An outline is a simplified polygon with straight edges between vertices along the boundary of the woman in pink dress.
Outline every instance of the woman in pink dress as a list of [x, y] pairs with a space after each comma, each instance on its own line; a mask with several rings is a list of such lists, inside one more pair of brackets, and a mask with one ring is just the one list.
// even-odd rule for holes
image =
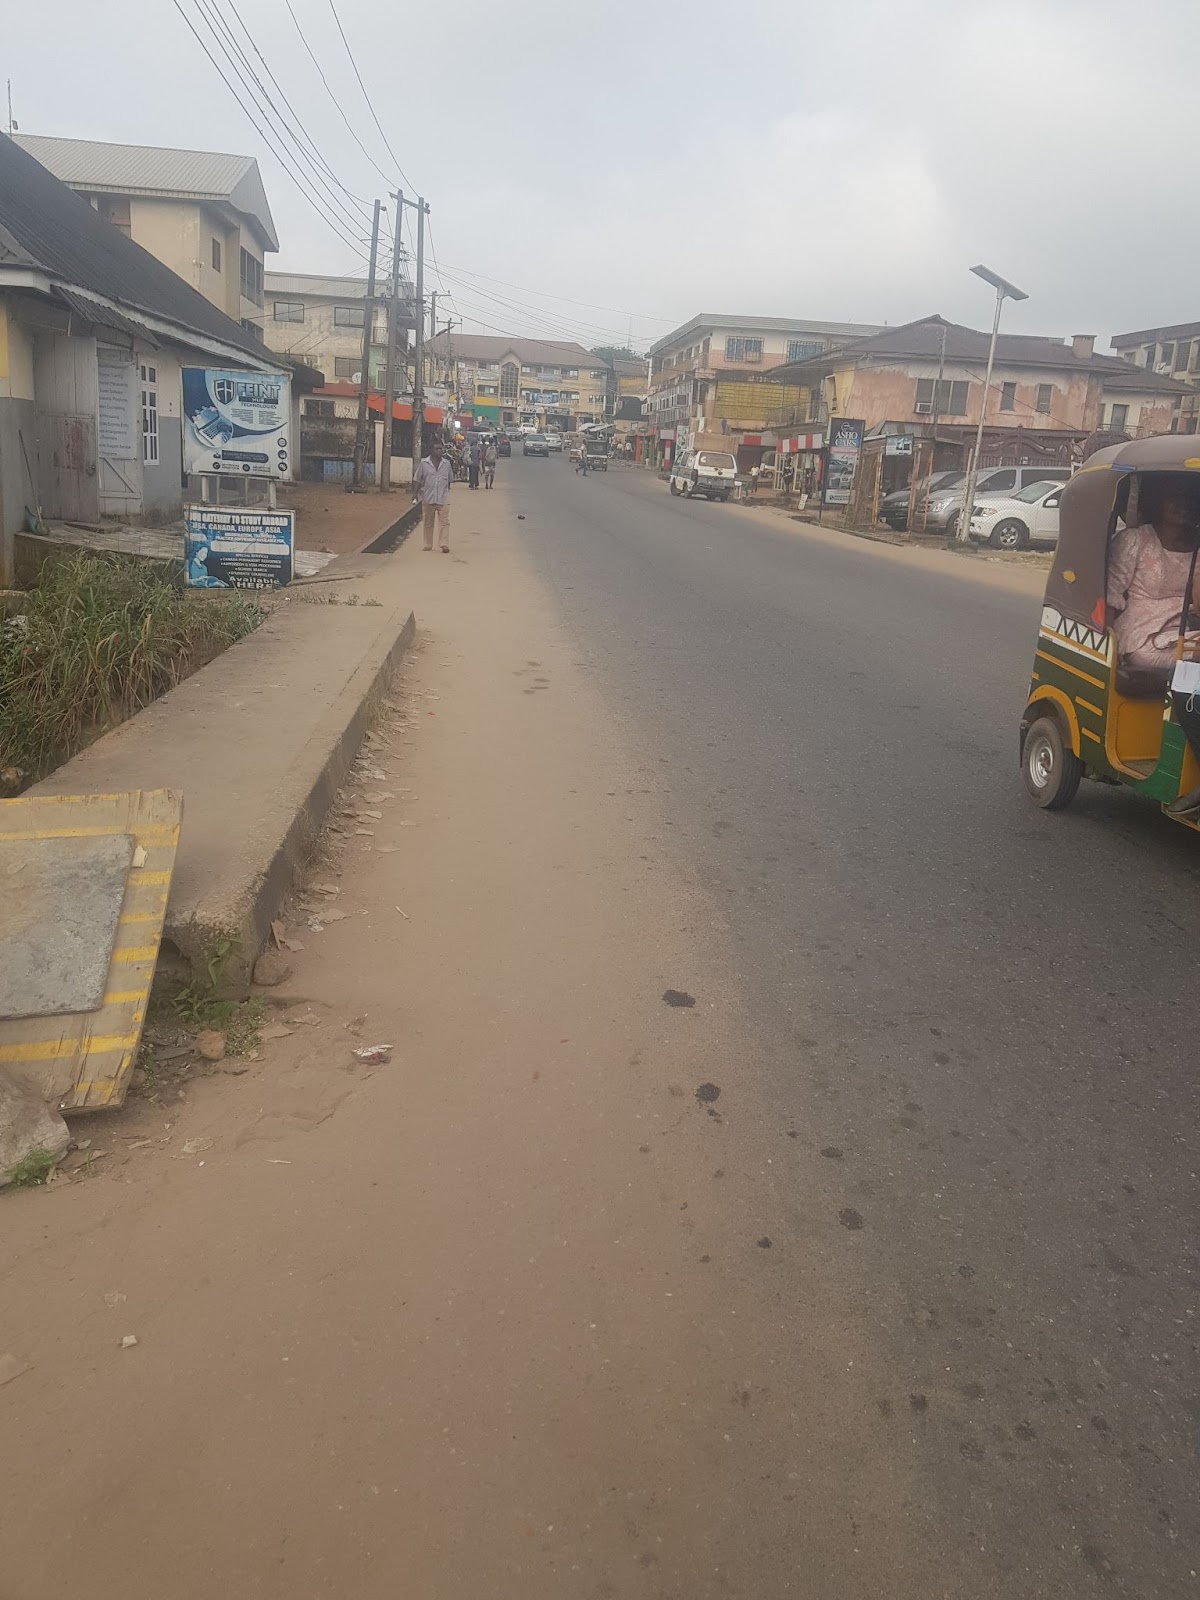
[[[1198, 537], [1196, 495], [1189, 480], [1172, 475], [1143, 479], [1139, 486], [1138, 510], [1143, 519], [1138, 527], [1126, 527], [1116, 532], [1110, 553], [1107, 602], [1121, 660], [1132, 668], [1171, 668], [1176, 658], [1176, 649], [1192, 558]], [[1191, 633], [1185, 653], [1190, 655], [1200, 636]], [[1200, 595], [1193, 595], [1192, 606], [1200, 611]]]

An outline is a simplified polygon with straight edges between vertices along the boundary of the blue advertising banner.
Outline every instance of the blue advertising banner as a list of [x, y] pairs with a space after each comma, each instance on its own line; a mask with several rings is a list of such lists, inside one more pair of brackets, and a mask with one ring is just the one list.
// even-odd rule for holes
[[861, 449], [865, 427], [864, 420], [837, 418], [830, 420], [828, 428], [828, 452], [824, 502], [829, 505], [848, 504]]
[[189, 586], [265, 590], [281, 587], [292, 580], [294, 555], [294, 512], [262, 509], [226, 509], [197, 505], [186, 507], [186, 581]]
[[291, 394], [289, 377], [283, 373], [184, 368], [182, 372], [184, 472], [191, 474], [229, 474], [270, 477], [284, 482], [291, 479]]

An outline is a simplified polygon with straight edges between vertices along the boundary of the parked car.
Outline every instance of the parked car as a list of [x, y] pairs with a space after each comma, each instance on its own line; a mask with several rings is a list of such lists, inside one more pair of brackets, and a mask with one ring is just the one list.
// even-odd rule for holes
[[523, 454], [527, 456], [537, 455], [548, 458], [549, 452], [549, 446], [545, 436], [537, 433], [526, 434], [523, 440], [522, 447]]
[[1059, 528], [1059, 506], [1063, 485], [1061, 481], [1043, 480], [1004, 496], [988, 495], [976, 501], [969, 531], [972, 540], [1000, 549], [1021, 549], [1033, 544], [1052, 546], [1057, 543]]
[[512, 444], [507, 434], [501, 433], [496, 442], [497, 454], [501, 457], [511, 457], [512, 451]]
[[674, 495], [698, 496], [725, 501], [729, 499], [737, 484], [737, 472], [736, 459], [732, 453], [703, 450], [696, 452], [687, 452], [672, 466], [669, 477], [670, 492]]
[[[983, 469], [976, 476], [975, 495], [1011, 494], [1040, 481], [1065, 482], [1071, 477], [1070, 469], [1028, 465]], [[948, 492], [943, 491], [930, 496], [926, 525], [927, 532], [942, 532], [952, 536], [957, 533], [963, 502], [965, 482]]]
[[546, 441], [548, 451], [551, 453], [562, 453], [563, 449], [563, 442], [561, 434], [551, 431], [544, 436]]
[[[897, 532], [907, 528], [910, 498], [910, 486], [885, 495], [879, 506], [879, 517]], [[964, 482], [965, 474], [960, 470], [934, 472], [929, 479], [929, 498], [935, 497], [939, 491], [943, 493]]]

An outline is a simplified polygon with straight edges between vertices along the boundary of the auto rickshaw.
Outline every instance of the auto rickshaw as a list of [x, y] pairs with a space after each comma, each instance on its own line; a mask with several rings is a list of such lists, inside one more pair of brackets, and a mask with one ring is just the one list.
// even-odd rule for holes
[[[1021, 767], [1026, 790], [1036, 805], [1059, 810], [1071, 802], [1082, 778], [1127, 786], [1169, 808], [1200, 786], [1200, 767], [1180, 717], [1194, 730], [1192, 698], [1200, 714], [1200, 667], [1184, 659], [1184, 633], [1199, 624], [1187, 614], [1197, 565], [1194, 547], [1181, 608], [1175, 667], [1133, 668], [1119, 656], [1108, 600], [1109, 551], [1118, 526], [1139, 524], [1138, 502], [1144, 484], [1162, 474], [1194, 476], [1196, 500], [1200, 507], [1200, 437], [1171, 435], [1121, 443], [1095, 453], [1062, 490], [1059, 538], [1046, 588], [1029, 695], [1020, 726]], [[1200, 831], [1200, 816], [1193, 807], [1174, 819]]]

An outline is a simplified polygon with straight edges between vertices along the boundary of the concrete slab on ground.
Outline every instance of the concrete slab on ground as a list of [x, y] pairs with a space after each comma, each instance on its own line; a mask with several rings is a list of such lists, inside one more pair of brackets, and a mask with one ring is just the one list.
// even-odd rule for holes
[[[277, 598], [261, 627], [146, 709], [75, 757], [31, 792], [35, 794], [83, 794], [165, 786], [184, 795], [185, 817], [163, 936], [181, 952], [199, 976], [219, 972], [222, 993], [247, 993], [254, 960], [267, 941], [270, 923], [308, 856], [369, 724], [374, 698], [383, 693], [416, 628], [397, 567], [384, 556], [351, 558], [350, 583], [324, 583], [319, 590], [296, 588]], [[321, 577], [334, 575], [337, 561]]]

